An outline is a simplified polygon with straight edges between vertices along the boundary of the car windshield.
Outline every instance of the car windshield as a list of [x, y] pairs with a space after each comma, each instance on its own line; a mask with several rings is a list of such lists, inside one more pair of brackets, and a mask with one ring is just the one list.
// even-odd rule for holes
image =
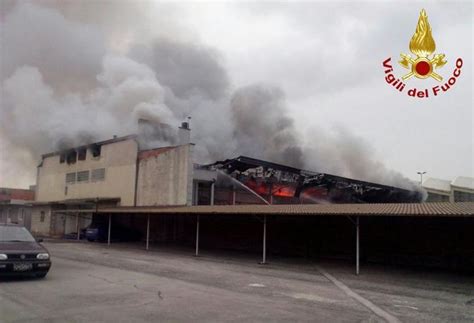
[[0, 226], [0, 242], [34, 242], [35, 240], [28, 230], [26, 228], [22, 227], [4, 226]]

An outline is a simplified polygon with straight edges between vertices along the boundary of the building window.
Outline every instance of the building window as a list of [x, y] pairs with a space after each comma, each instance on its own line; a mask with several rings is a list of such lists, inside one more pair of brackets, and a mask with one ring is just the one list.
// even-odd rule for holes
[[66, 184], [74, 184], [76, 181], [76, 173], [67, 173], [66, 176]]
[[60, 163], [64, 163], [66, 159], [66, 154], [62, 153], [60, 155]]
[[45, 220], [45, 211], [41, 211], [40, 214], [40, 222], [44, 222]]
[[94, 144], [90, 146], [90, 148], [92, 155], [93, 158], [100, 158], [101, 152], [101, 145]]
[[89, 171], [79, 171], [81, 172], [77, 172], [77, 180], [78, 184], [80, 182], [88, 182], [89, 180]]
[[68, 164], [72, 164], [76, 163], [77, 159], [77, 152], [74, 150], [71, 151], [66, 154], [66, 160]]
[[474, 202], [474, 194], [472, 193], [457, 191], [455, 189], [454, 194], [454, 202]]
[[433, 192], [428, 192], [428, 196], [426, 202], [449, 202], [449, 196], [440, 194], [432, 193]]
[[86, 160], [87, 150], [86, 148], [82, 148], [78, 149], [78, 160]]
[[101, 169], [96, 169], [91, 171], [91, 180], [94, 181], [101, 181], [105, 180], [105, 168], [99, 168]]

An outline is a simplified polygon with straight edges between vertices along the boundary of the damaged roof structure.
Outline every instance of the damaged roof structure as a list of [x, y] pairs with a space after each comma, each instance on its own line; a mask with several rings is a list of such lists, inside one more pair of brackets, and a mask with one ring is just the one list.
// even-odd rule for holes
[[268, 196], [272, 200], [270, 204], [331, 203], [401, 203], [420, 202], [423, 198], [421, 191], [410, 190], [374, 183], [300, 169], [244, 156], [216, 162], [212, 164], [203, 166], [204, 169], [215, 170], [224, 173], [244, 184], [245, 186], [263, 196]]

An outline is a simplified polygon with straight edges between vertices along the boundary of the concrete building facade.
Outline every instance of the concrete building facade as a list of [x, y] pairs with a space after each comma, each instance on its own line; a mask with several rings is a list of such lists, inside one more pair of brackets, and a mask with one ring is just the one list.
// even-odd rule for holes
[[[91, 222], [93, 212], [99, 207], [122, 206], [188, 206], [193, 204], [193, 189], [197, 180], [201, 182], [213, 182], [213, 178], [194, 179], [193, 154], [193, 146], [190, 142], [190, 130], [186, 122], [178, 130], [178, 145], [149, 149], [141, 149], [139, 136], [129, 136], [116, 138], [43, 155], [37, 173], [36, 198], [32, 212], [32, 232], [39, 235], [63, 236], [87, 227]], [[72, 212], [81, 209], [88, 209], [91, 213], [81, 212]]]
[[470, 177], [460, 176], [451, 181], [434, 178], [428, 178], [422, 183], [423, 188], [427, 191], [428, 195], [426, 202], [474, 202], [474, 178]]
[[193, 179], [192, 144], [186, 144], [181, 146], [160, 148], [141, 151], [138, 155], [137, 203], [136, 206], [165, 205], [192, 205], [192, 185]]
[[138, 151], [138, 144], [134, 137], [124, 137], [71, 149], [65, 152], [60, 152], [44, 155], [37, 173], [36, 202], [57, 202], [67, 200], [74, 200], [100, 198], [110, 198], [117, 199], [120, 206], [133, 206], [135, 197], [136, 164]]

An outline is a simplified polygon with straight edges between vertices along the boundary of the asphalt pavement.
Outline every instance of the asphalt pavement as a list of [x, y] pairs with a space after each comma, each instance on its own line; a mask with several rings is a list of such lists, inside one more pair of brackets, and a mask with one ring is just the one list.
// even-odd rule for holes
[[108, 247], [103, 244], [66, 242], [62, 243], [44, 243], [52, 254], [53, 266], [46, 279], [9, 279], [0, 281], [0, 322], [191, 322], [385, 322], [474, 322], [474, 277], [449, 273], [435, 273], [424, 270], [404, 270], [371, 266], [363, 267], [361, 276], [355, 276], [351, 264], [323, 262], [311, 263], [288, 260], [273, 261], [268, 265], [260, 265], [252, 256], [242, 255], [237, 257], [204, 253], [203, 257], [193, 257], [190, 250], [156, 248], [149, 252], [134, 246], [119, 244]]

